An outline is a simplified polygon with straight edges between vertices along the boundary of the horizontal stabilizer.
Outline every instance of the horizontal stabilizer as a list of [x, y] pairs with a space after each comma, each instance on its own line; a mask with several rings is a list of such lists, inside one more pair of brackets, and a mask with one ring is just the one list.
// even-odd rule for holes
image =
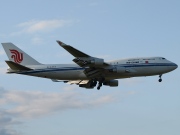
[[5, 61], [12, 70], [17, 70], [22, 71], [33, 70], [29, 68], [24, 66], [11, 61]]

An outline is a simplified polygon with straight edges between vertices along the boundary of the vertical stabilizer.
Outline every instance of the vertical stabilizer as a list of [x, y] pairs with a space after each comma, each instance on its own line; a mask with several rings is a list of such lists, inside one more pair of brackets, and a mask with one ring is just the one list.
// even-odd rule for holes
[[12, 61], [18, 64], [25, 65], [39, 65], [40, 63], [27, 54], [16, 46], [14, 44], [10, 43], [2, 43], [2, 45], [10, 61]]

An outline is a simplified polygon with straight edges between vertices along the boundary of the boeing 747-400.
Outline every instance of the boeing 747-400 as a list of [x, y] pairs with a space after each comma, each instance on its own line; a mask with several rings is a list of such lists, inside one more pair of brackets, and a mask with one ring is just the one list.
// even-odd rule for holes
[[72, 61], [77, 64], [42, 64], [37, 61], [16, 46], [11, 43], [1, 43], [9, 59], [6, 63], [8, 64], [9, 68], [7, 73], [14, 73], [19, 74], [39, 77], [46, 78], [50, 79], [55, 82], [63, 82], [71, 84], [76, 84], [80, 87], [87, 88], [91, 89], [97, 86], [98, 91], [102, 85], [111, 86], [109, 87], [114, 87], [118, 86], [118, 79], [128, 78], [135, 77], [150, 76], [159, 75], [159, 82], [163, 81], [161, 78], [163, 74], [167, 73], [176, 69], [178, 65], [168, 60], [163, 57], [152, 57], [132, 58], [122, 59], [110, 61], [105, 61], [104, 59], [100, 58], [93, 57], [75, 48], [60, 41], [57, 41], [58, 44], [75, 57]]

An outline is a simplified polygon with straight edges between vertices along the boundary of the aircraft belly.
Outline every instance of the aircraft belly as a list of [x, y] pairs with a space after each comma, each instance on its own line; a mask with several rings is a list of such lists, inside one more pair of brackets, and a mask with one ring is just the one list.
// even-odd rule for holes
[[135, 76], [145, 76], [158, 75], [163, 74], [169, 72], [169, 69], [165, 66], [148, 66], [150, 67], [146, 66], [148, 67], [134, 67], [134, 70], [136, 70], [136, 72], [130, 75]]
[[116, 79], [127, 78], [141, 76], [150, 76], [163, 74], [171, 71], [171, 68], [169, 68], [166, 66], [148, 66], [150, 67], [146, 66], [148, 67], [136, 67], [130, 68], [133, 69], [131, 70], [136, 72], [131, 72], [117, 73], [106, 74], [105, 78], [108, 79]]
[[166, 73], [170, 71], [167, 66], [158, 66], [160, 67], [156, 66], [152, 69], [152, 72], [155, 74], [162, 74]]

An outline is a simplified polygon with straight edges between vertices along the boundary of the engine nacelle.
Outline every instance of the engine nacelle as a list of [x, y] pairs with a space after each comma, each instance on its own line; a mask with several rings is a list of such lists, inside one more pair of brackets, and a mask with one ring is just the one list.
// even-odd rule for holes
[[117, 87], [118, 85], [118, 80], [108, 80], [110, 81], [106, 81], [102, 84], [105, 85], [112, 87]]
[[78, 57], [72, 60], [78, 64], [83, 65], [101, 66], [103, 66], [104, 62], [104, 59], [97, 58], [91, 57]]
[[90, 63], [96, 66], [102, 66], [104, 63], [104, 59], [96, 58], [95, 58], [91, 60]]
[[120, 73], [125, 73], [126, 71], [125, 67], [116, 67], [110, 70], [111, 72]]

